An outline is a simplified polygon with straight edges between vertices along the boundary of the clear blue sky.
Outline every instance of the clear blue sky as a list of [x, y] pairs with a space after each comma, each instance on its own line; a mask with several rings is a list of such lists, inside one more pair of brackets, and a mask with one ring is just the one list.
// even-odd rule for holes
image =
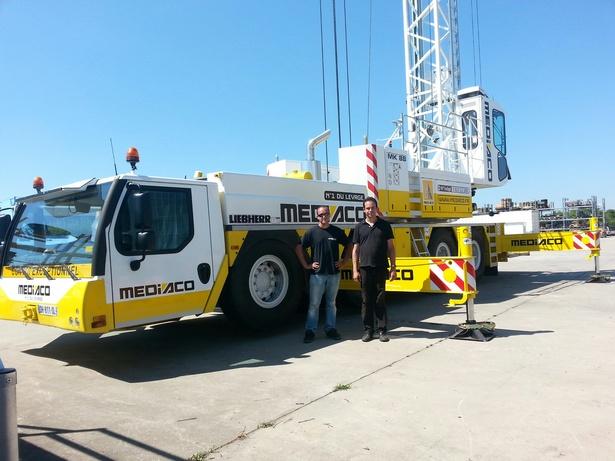
[[[42, 175], [48, 188], [90, 177], [105, 177], [114, 173], [108, 137], [113, 137], [119, 171], [128, 171], [123, 155], [131, 144], [140, 148], [143, 175], [190, 177], [195, 169], [263, 173], [276, 154], [283, 158], [304, 159], [307, 140], [322, 131], [324, 124], [321, 86], [319, 0], [70, 1], [0, 0], [0, 200], [31, 193], [32, 177]], [[483, 87], [506, 108], [509, 160], [513, 179], [506, 187], [477, 193], [476, 202], [480, 205], [511, 196], [516, 201], [546, 198], [559, 204], [562, 197], [584, 199], [594, 195], [607, 200], [607, 208], [615, 208], [613, 128], [615, 61], [615, 2], [611, 0], [557, 0], [479, 0]], [[401, 0], [373, 0], [370, 142], [389, 137], [393, 121], [404, 109], [404, 75]], [[366, 131], [369, 0], [347, 0], [350, 71], [352, 142], [358, 145]], [[337, 133], [330, 0], [324, 0], [328, 126], [335, 131], [329, 143], [329, 158], [336, 164]], [[470, 0], [459, 0], [463, 86], [474, 85]], [[349, 144], [345, 76], [342, 71], [342, 142]], [[343, 39], [342, 0], [338, 0], [338, 38]], [[340, 40], [340, 63], [344, 71], [343, 44]], [[317, 150], [317, 156], [324, 161], [324, 149]]]

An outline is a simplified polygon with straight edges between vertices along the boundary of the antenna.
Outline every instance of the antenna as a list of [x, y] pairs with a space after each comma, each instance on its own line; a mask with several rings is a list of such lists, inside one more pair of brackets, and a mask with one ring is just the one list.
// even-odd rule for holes
[[110, 143], [112, 155], [114, 168], [116, 177], [118, 175], [116, 163], [115, 158], [114, 149], [112, 139], [110, 136]]

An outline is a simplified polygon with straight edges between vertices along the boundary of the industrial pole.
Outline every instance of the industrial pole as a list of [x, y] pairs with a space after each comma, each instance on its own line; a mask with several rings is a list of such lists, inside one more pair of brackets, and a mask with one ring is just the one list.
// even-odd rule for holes
[[0, 358], [0, 459], [8, 461], [18, 461], [18, 438], [16, 408], [16, 370], [12, 368], [5, 368]]

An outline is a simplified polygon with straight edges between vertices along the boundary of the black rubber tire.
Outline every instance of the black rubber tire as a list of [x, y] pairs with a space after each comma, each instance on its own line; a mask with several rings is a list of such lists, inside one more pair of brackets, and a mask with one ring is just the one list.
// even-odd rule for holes
[[[488, 253], [486, 240], [484, 230], [482, 227], [473, 227], [471, 231], [472, 231], [472, 236], [473, 244], [472, 248], [473, 254], [475, 258], [475, 266], [476, 278], [480, 278], [484, 275], [486, 266], [486, 260]], [[475, 253], [480, 252], [480, 255]], [[479, 264], [476, 264], [477, 260]]]
[[285, 243], [272, 240], [265, 240], [256, 243], [239, 255], [239, 259], [230, 272], [222, 307], [223, 312], [230, 320], [244, 328], [255, 331], [275, 328], [289, 319], [302, 304], [305, 279], [304, 274], [294, 253]]
[[450, 228], [434, 228], [429, 238], [428, 248], [429, 254], [433, 257], [454, 257], [458, 255], [458, 248], [456, 240]]

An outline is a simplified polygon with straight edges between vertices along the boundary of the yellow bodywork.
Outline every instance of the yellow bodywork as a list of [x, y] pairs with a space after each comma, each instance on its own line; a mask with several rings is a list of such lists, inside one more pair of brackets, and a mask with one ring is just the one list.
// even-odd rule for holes
[[588, 233], [580, 231], [553, 231], [549, 232], [543, 232], [528, 234], [521, 234], [499, 235], [497, 241], [497, 252], [507, 252], [511, 253], [518, 252], [545, 251], [557, 251], [578, 250], [574, 245], [573, 240], [577, 235], [582, 243], [589, 244], [595, 242], [595, 239], [591, 238]]
[[388, 216], [393, 217], [401, 217], [444, 218], [444, 219], [469, 217], [472, 216], [472, 200], [470, 196], [462, 195], [432, 193], [428, 196], [418, 191], [412, 192], [408, 192], [380, 189], [378, 198], [380, 210]]
[[[33, 323], [86, 333], [105, 333], [119, 328], [123, 324], [146, 324], [161, 318], [173, 318], [176, 313], [178, 317], [187, 312], [210, 312], [215, 309], [228, 274], [228, 256], [225, 256], [217, 274], [212, 290], [178, 293], [170, 295], [133, 299], [115, 303], [115, 310], [113, 305], [106, 302], [105, 280], [100, 278], [73, 281], [73, 284], [57, 303], [51, 303], [44, 300], [11, 300], [6, 292], [0, 287], [0, 318], [28, 323]], [[31, 280], [27, 280], [22, 273], [5, 268], [4, 275], [7, 279], [21, 279], [24, 284], [38, 286], [42, 284], [51, 285], [58, 279], [50, 280], [45, 277], [35, 277], [35, 272], [43, 272], [39, 267], [35, 271], [30, 268], [26, 269]], [[83, 275], [89, 269], [82, 267], [72, 273]], [[59, 279], [67, 279], [63, 275], [56, 273]], [[52, 273], [52, 267], [47, 267], [47, 272]]]
[[[440, 293], [447, 293], [452, 294], [451, 291], [438, 288], [431, 283], [432, 266], [435, 261], [441, 261], [445, 264], [451, 264], [452, 260], [468, 262], [473, 258], [469, 257], [458, 257], [445, 259], [428, 257], [396, 257], [396, 264], [397, 280], [393, 281], [387, 281], [386, 286], [386, 290], [390, 292]], [[347, 266], [342, 269], [341, 278], [340, 289], [345, 290], [360, 290], [360, 285], [352, 279], [352, 268]], [[475, 296], [477, 292], [475, 288], [471, 288], [466, 283], [464, 290], [460, 293], [463, 297], [471, 294]], [[466, 281], [468, 280], [466, 264], [464, 264], [464, 277]], [[451, 305], [456, 300], [450, 300]]]
[[91, 277], [91, 264], [71, 264], [69, 265], [50, 265], [35, 267], [37, 266], [29, 266], [19, 270], [6, 266], [2, 270], [2, 278], [24, 278], [24, 271], [30, 278], [46, 278], [45, 270], [53, 279], [71, 278], [71, 273], [76, 277], [80, 279]]
[[428, 205], [423, 201], [421, 217], [428, 218], [457, 218], [468, 217], [472, 215], [472, 200], [470, 196], [435, 194], [433, 205]]
[[248, 231], [234, 230], [225, 232], [226, 252], [228, 259], [227, 266], [233, 266], [235, 261], [244, 242], [247, 236]]
[[[74, 284], [60, 300], [56, 305], [43, 301], [13, 300], [8, 297], [5, 291], [0, 288], [0, 317], [4, 319], [36, 323], [75, 331], [93, 333], [102, 333], [114, 329], [112, 305], [105, 302], [104, 280], [100, 279], [93, 280], [82, 280], [74, 282]], [[35, 279], [26, 282], [40, 282], [48, 280], [44, 279]], [[48, 315], [53, 311], [56, 315]]]

